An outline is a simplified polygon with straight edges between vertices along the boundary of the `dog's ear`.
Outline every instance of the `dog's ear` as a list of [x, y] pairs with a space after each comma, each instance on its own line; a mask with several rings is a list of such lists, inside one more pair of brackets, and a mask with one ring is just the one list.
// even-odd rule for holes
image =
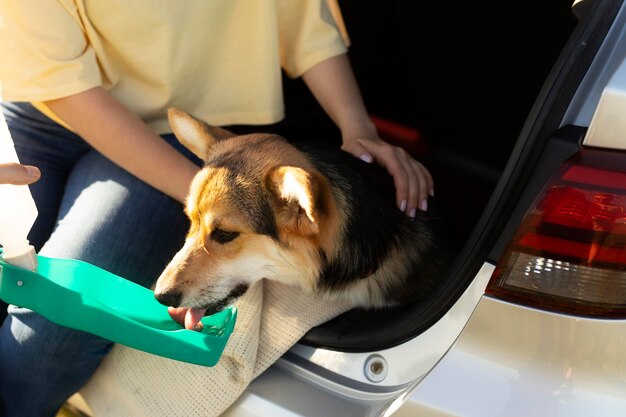
[[280, 166], [271, 170], [266, 177], [266, 184], [276, 198], [278, 209], [278, 222], [283, 226], [303, 235], [311, 235], [319, 232], [319, 223], [326, 210], [326, 201], [329, 191], [329, 186], [326, 179], [319, 173], [292, 166]]
[[203, 160], [206, 160], [210, 147], [217, 141], [229, 138], [235, 136], [235, 134], [219, 127], [211, 126], [183, 111], [171, 107], [168, 111], [168, 119], [174, 133], [178, 140], [182, 143], [197, 156]]

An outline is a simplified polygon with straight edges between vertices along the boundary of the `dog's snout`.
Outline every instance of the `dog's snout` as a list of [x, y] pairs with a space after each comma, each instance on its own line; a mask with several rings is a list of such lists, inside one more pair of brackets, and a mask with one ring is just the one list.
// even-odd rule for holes
[[155, 293], [155, 298], [162, 304], [168, 306], [174, 307], [178, 307], [180, 304], [182, 296], [182, 293], [178, 291], [165, 291], [167, 292]]

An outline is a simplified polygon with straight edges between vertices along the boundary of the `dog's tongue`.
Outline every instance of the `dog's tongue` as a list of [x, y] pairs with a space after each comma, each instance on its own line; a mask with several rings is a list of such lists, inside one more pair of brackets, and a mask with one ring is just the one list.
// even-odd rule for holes
[[206, 308], [189, 308], [185, 315], [184, 321], [184, 325], [186, 329], [193, 330], [197, 330], [197, 326], [200, 321], [204, 316], [206, 312]]

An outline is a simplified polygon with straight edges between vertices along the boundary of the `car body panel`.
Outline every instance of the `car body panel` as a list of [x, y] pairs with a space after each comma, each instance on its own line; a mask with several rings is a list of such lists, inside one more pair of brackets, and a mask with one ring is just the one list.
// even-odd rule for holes
[[603, 90], [602, 94], [582, 145], [614, 149], [626, 149], [626, 60], [622, 60], [620, 65], [610, 79], [607, 85]]
[[[298, 345], [263, 374], [253, 381], [247, 390], [227, 412], [224, 416], [235, 417], [269, 415], [276, 417], [349, 415], [372, 416], [384, 414], [386, 410], [394, 410], [403, 403], [407, 394], [415, 387], [416, 383], [436, 365], [454, 342], [469, 319], [482, 295], [494, 268], [493, 264], [485, 263], [472, 283], [450, 311], [435, 325], [419, 336], [405, 343], [386, 350], [364, 353], [345, 353]], [[388, 368], [386, 377], [377, 383], [368, 380], [364, 373], [365, 362], [372, 355], [379, 355], [386, 360]], [[271, 414], [259, 413], [259, 403], [273, 409]], [[350, 412], [341, 411], [348, 405]], [[306, 402], [293, 400], [305, 398]], [[310, 404], [323, 404], [314, 407]]]
[[[313, 348], [299, 344], [292, 348], [291, 352], [300, 357], [331, 372], [364, 384], [371, 385], [375, 387], [398, 387], [413, 383], [429, 371], [439, 360], [454, 342], [467, 322], [482, 295], [493, 270], [493, 265], [486, 263], [480, 270], [470, 285], [449, 311], [434, 325], [423, 333], [407, 342], [391, 348], [374, 352], [358, 353], [347, 353], [318, 348]], [[383, 380], [375, 384], [368, 380], [364, 374], [363, 369], [367, 358], [374, 354], [379, 355], [384, 358], [388, 366], [387, 375]]]
[[[563, 118], [563, 125], [589, 126], [606, 85], [622, 63], [626, 54], [626, 13], [621, 10], [608, 33], [593, 62], [590, 66], [584, 79], [580, 84]], [[622, 5], [622, 9], [626, 6]]]
[[456, 344], [410, 396], [405, 408], [417, 410], [431, 408], [446, 416], [540, 416], [544, 417], [559, 416], [623, 416], [626, 409], [626, 356], [623, 349], [626, 344], [626, 320], [603, 320], [575, 317], [532, 309], [504, 302], [485, 296], [480, 302], [474, 314]]

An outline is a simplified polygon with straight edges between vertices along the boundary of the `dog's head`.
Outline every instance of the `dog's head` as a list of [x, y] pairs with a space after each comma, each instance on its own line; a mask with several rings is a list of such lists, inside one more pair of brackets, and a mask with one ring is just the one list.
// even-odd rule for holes
[[179, 110], [170, 109], [169, 121], [178, 139], [193, 152], [205, 161], [205, 165], [193, 180], [186, 204], [186, 212], [191, 222], [184, 246], [175, 256], [159, 278], [155, 290], [155, 296], [162, 304], [192, 308], [197, 319], [223, 308], [245, 293], [253, 283], [263, 278], [275, 280], [313, 291], [319, 271], [319, 259], [329, 247], [334, 246], [332, 229], [336, 228], [336, 207], [328, 181], [311, 164], [308, 158], [279, 136], [264, 134], [237, 136], [221, 128], [210, 126]]

